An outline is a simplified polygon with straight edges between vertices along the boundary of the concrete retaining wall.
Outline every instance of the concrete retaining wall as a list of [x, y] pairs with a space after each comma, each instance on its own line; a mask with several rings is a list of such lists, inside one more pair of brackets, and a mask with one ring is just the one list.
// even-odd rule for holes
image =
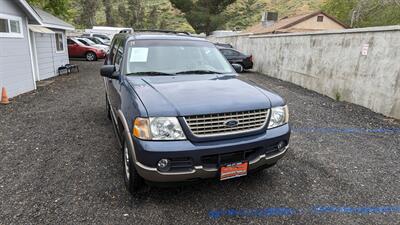
[[400, 119], [400, 26], [392, 26], [388, 27], [355, 29], [348, 30], [297, 34], [263, 35], [253, 36], [249, 35], [222, 37], [216, 38], [210, 37], [210, 41], [229, 43], [245, 53], [253, 54], [254, 64], [257, 71], [301, 86], [333, 98], [361, 105], [384, 115]]

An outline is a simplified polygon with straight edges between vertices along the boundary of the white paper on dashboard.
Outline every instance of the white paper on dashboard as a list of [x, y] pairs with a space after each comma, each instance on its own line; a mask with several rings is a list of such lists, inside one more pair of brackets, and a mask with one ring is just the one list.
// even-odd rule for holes
[[131, 49], [130, 62], [147, 62], [148, 54], [148, 48], [138, 47], [137, 48], [133, 48]]

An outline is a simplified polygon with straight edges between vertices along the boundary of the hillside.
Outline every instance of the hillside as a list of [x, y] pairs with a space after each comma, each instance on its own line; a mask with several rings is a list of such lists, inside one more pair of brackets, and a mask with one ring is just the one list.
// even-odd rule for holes
[[321, 9], [322, 5], [324, 4], [325, 0], [238, 0], [237, 2], [230, 6], [227, 10], [226, 14], [231, 18], [228, 22], [225, 27], [227, 29], [236, 29], [240, 30], [245, 28], [258, 22], [261, 20], [261, 13], [267, 11], [275, 11], [279, 13], [279, 17], [290, 16], [310, 12]]
[[[72, 23], [78, 28], [88, 28], [97, 25], [131, 27], [149, 29], [167, 29], [182, 30], [194, 32], [193, 28], [189, 24], [182, 13], [177, 9], [173, 7], [169, 0], [65, 0], [59, 0], [55, 1], [45, 0], [28, 0], [31, 4], [44, 9]], [[325, 0], [238, 0], [225, 10], [224, 14], [224, 18], [230, 18], [224, 26], [217, 29], [243, 29], [259, 21], [263, 11], [278, 11], [280, 16], [284, 16], [313, 11], [320, 8], [322, 4]]]
[[[129, 26], [139, 27], [137, 23], [128, 19], [132, 8], [130, 4], [136, 3], [135, 7], [141, 15], [140, 28], [184, 30], [191, 32], [195, 32], [180, 11], [174, 8], [171, 4], [169, 0], [148, 0], [144, 1], [136, 0], [105, 0], [92, 2], [97, 4], [94, 21], [91, 23], [98, 25], [107, 25], [106, 14], [107, 9], [104, 2], [110, 2], [109, 13], [112, 18], [113, 26], [118, 26], [131, 27]], [[230, 18], [225, 26], [219, 29], [243, 29], [256, 23], [261, 20], [261, 12], [266, 11], [277, 11], [281, 17], [312, 11], [320, 9], [321, 5], [326, 0], [237, 0], [237, 2], [228, 7], [224, 14], [226, 14], [226, 18]], [[90, 27], [90, 25], [85, 21], [87, 14], [81, 12], [84, 11], [78, 1], [73, 3], [76, 11], [73, 21], [78, 27]]]

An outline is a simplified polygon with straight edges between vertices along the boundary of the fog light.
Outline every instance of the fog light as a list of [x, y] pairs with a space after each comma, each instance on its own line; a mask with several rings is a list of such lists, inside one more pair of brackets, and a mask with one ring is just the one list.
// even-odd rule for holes
[[157, 164], [157, 166], [158, 170], [164, 172], [169, 171], [171, 165], [170, 160], [166, 159], [161, 159]]
[[277, 147], [279, 151], [281, 151], [285, 148], [286, 144], [286, 142], [282, 141], [278, 143]]

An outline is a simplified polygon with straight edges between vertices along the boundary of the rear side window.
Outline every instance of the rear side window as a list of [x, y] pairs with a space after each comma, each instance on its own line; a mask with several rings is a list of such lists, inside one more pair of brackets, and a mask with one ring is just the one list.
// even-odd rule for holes
[[222, 54], [226, 56], [238, 56], [239, 54], [238, 52], [231, 50], [227, 49], [223, 49], [222, 51], [221, 49]]
[[118, 71], [120, 70], [121, 62], [122, 64], [123, 55], [124, 51], [123, 42], [120, 42], [118, 46], [117, 51], [115, 56], [114, 65], [116, 66], [116, 70]]
[[85, 40], [81, 39], [79, 39], [80, 42], [87, 46], [89, 46], [89, 45]]
[[70, 39], [67, 39], [67, 43], [68, 45], [72, 45], [76, 43]]
[[109, 63], [114, 64], [114, 60], [117, 52], [118, 46], [120, 42], [120, 39], [114, 39], [114, 40], [111, 46], [112, 46], [110, 52], [109, 59]]
[[110, 53], [109, 59], [109, 63], [114, 65], [116, 66], [116, 70], [118, 71], [122, 61], [124, 49], [123, 42], [121, 39], [117, 39], [113, 42], [112, 47]]

